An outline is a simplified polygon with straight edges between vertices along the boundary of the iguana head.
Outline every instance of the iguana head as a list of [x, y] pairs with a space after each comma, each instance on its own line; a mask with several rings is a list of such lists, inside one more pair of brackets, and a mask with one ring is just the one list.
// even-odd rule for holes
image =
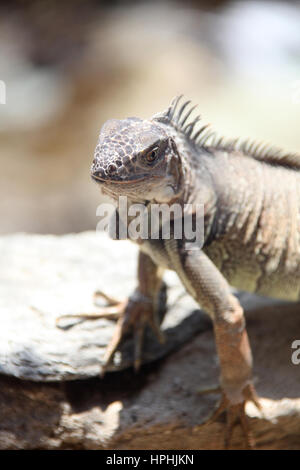
[[187, 183], [197, 172], [198, 187], [206, 188], [209, 184], [210, 178], [205, 161], [210, 161], [220, 152], [241, 155], [274, 165], [279, 165], [287, 168], [300, 170], [300, 158], [298, 154], [290, 154], [264, 144], [241, 139], [227, 139], [220, 137], [206, 124], [197, 129], [200, 116], [190, 119], [196, 106], [192, 106], [190, 101], [181, 101], [182, 95], [174, 98], [167, 110], [154, 116], [148, 120], [144, 120], [137, 118], [129, 118], [121, 120], [112, 119], [106, 122], [101, 129], [91, 169], [92, 178], [101, 185], [103, 191], [116, 199], [121, 195], [128, 196], [131, 200], [141, 202], [149, 201], [160, 202], [172, 202], [182, 194], [185, 180], [185, 187], [189, 188]]
[[175, 142], [168, 130], [159, 120], [154, 117], [148, 121], [137, 118], [129, 118], [121, 120], [112, 119], [107, 121], [101, 129], [91, 169], [91, 175], [94, 180], [101, 185], [103, 192], [115, 198], [121, 195], [127, 195], [130, 199], [140, 201], [150, 201], [167, 202], [173, 200], [180, 192], [182, 188], [181, 161]]

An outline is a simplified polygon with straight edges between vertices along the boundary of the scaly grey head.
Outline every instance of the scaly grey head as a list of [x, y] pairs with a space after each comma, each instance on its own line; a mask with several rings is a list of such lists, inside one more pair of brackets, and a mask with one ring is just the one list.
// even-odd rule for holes
[[122, 120], [111, 119], [104, 124], [100, 132], [91, 169], [91, 177], [102, 186], [102, 191], [115, 198], [121, 195], [125, 195], [134, 200], [168, 202], [175, 198], [181, 188], [181, 177], [180, 172], [181, 160], [176, 149], [176, 145], [166, 126], [154, 117], [150, 120], [144, 120], [137, 118], [129, 118]]

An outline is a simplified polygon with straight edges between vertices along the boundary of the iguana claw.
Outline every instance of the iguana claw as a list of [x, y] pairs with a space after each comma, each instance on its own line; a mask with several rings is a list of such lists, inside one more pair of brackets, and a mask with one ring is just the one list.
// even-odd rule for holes
[[140, 296], [136, 294], [124, 301], [120, 301], [107, 295], [101, 291], [97, 291], [94, 295], [95, 300], [100, 297], [105, 299], [108, 305], [100, 308], [98, 312], [88, 313], [71, 314], [61, 316], [57, 319], [57, 323], [64, 318], [75, 318], [94, 319], [105, 318], [113, 320], [117, 320], [117, 324], [111, 340], [106, 349], [103, 360], [103, 364], [101, 370], [101, 377], [104, 376], [108, 366], [111, 362], [115, 353], [123, 338], [131, 327], [134, 331], [134, 368], [137, 372], [140, 367], [142, 359], [142, 349], [145, 329], [148, 324], [158, 339], [161, 344], [165, 341], [164, 335], [160, 328], [160, 321], [158, 313], [152, 301], [144, 296]]
[[[249, 426], [249, 420], [245, 411], [245, 406], [248, 401], [252, 401], [260, 411], [262, 409], [253, 385], [249, 384], [244, 388], [243, 392], [244, 400], [238, 403], [232, 403], [226, 395], [226, 393], [222, 390], [222, 396], [220, 401], [216, 408], [208, 419], [202, 424], [205, 425], [210, 424], [216, 421], [219, 416], [224, 412], [226, 413], [226, 424], [224, 444], [225, 449], [229, 448], [232, 436], [233, 430], [236, 424], [240, 424], [242, 428], [247, 449], [255, 449], [255, 440]], [[216, 388], [210, 390], [215, 393]]]
[[128, 332], [131, 327], [134, 331], [134, 367], [135, 371], [138, 371], [140, 367], [142, 358], [142, 348], [145, 330], [147, 324], [152, 329], [160, 343], [163, 343], [165, 339], [160, 327], [160, 321], [152, 302], [145, 302], [145, 299], [141, 299], [131, 297], [127, 300], [117, 305], [116, 317], [118, 317], [118, 320], [116, 328], [112, 338], [107, 348], [103, 359], [104, 363], [101, 374], [103, 376], [114, 355], [124, 336]]

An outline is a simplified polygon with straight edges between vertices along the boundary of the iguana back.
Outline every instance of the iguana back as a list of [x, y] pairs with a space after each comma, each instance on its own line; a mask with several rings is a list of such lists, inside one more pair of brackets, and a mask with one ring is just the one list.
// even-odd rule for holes
[[223, 274], [230, 284], [240, 289], [268, 296], [292, 300], [300, 300], [300, 170], [259, 160], [239, 153], [213, 150], [214, 155], [205, 158], [216, 189], [217, 199], [215, 213], [204, 250]]

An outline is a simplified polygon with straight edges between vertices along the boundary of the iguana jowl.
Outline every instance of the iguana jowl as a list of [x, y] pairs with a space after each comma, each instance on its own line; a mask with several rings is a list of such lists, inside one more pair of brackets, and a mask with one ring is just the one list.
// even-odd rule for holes
[[181, 97], [174, 100], [166, 111], [146, 120], [135, 118], [108, 121], [102, 126], [91, 170], [92, 177], [100, 184], [104, 192], [117, 201], [119, 196], [127, 196], [130, 203], [162, 203], [174, 204], [198, 203], [204, 205], [204, 244], [201, 250], [187, 251], [183, 240], [139, 240], [138, 284], [134, 294], [126, 301], [115, 307], [121, 315], [112, 341], [107, 350], [106, 361], [110, 361], [125, 331], [130, 325], [134, 328], [136, 337], [135, 366], [139, 367], [144, 326], [148, 323], [162, 340], [156, 313], [156, 304], [162, 281], [162, 273], [165, 268], [175, 270], [187, 290], [210, 316], [213, 322], [217, 350], [220, 363], [222, 398], [213, 418], [223, 411], [227, 411], [227, 445], [237, 417], [240, 421], [249, 444], [251, 440], [244, 410], [246, 401], [250, 400], [259, 405], [251, 379], [252, 360], [243, 311], [236, 297], [232, 295], [229, 285], [248, 291], [268, 296], [296, 301], [300, 299], [300, 156], [246, 141], [230, 141], [219, 138], [207, 126], [195, 127], [199, 117], [192, 120], [190, 102], [180, 102]]

